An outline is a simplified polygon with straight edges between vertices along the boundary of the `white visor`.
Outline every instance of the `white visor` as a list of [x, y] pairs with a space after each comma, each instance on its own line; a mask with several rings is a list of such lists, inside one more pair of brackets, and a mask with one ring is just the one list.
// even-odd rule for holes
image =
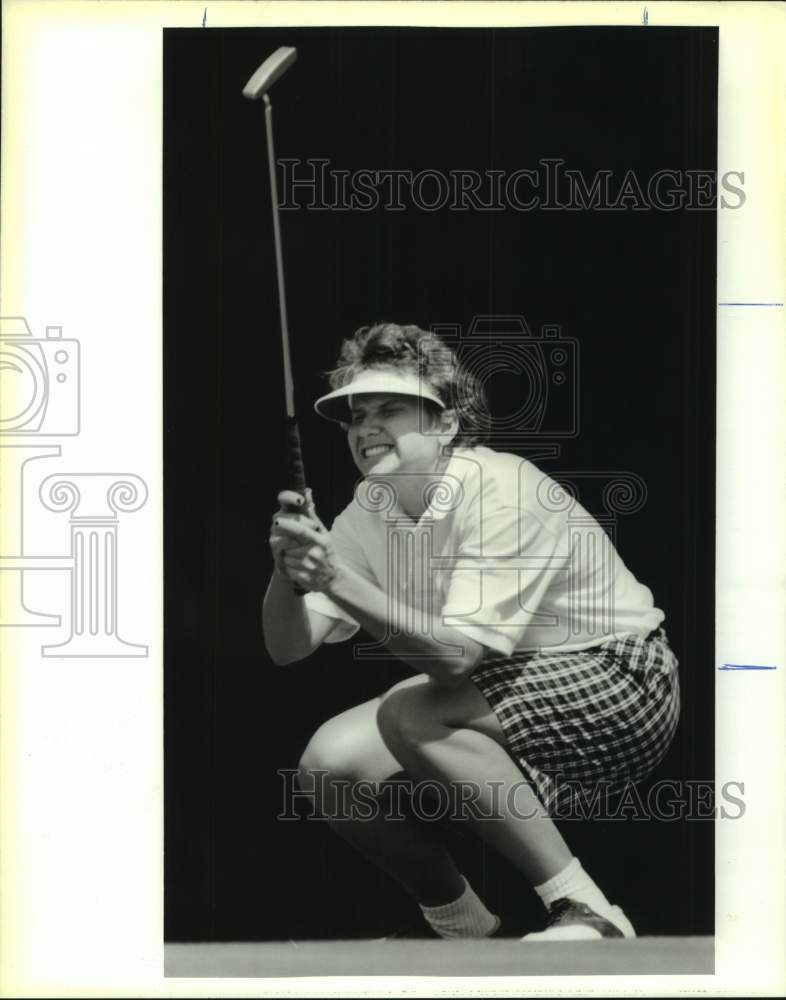
[[314, 405], [315, 411], [321, 416], [329, 420], [340, 423], [347, 423], [350, 418], [349, 406], [351, 397], [363, 394], [391, 393], [401, 395], [418, 397], [429, 400], [445, 410], [445, 404], [419, 375], [390, 369], [368, 369], [360, 372], [350, 383], [319, 398]]

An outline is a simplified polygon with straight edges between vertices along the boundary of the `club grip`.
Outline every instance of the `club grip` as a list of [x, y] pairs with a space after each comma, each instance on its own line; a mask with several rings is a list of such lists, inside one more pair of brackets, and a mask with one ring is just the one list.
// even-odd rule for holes
[[[306, 498], [306, 491], [305, 472], [298, 424], [294, 417], [287, 417], [287, 455], [289, 488]], [[304, 595], [307, 591], [295, 584], [293, 588], [298, 597]], [[296, 506], [291, 513], [301, 513]]]
[[306, 484], [300, 437], [297, 421], [292, 417], [287, 417], [287, 435], [288, 445], [287, 449], [289, 488], [305, 497]]

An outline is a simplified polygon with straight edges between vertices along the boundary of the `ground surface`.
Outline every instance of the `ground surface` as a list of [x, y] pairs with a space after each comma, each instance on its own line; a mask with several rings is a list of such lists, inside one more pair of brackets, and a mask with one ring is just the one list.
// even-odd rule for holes
[[165, 975], [173, 977], [254, 977], [380, 975], [444, 976], [641, 975], [713, 974], [714, 970], [714, 942], [712, 937], [651, 937], [627, 941], [607, 940], [595, 942], [551, 943], [523, 943], [514, 939], [463, 941], [408, 940], [167, 944], [165, 948]]

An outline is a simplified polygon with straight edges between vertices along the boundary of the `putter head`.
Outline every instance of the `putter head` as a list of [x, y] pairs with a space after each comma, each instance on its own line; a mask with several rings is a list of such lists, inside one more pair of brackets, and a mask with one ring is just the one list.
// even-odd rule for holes
[[284, 74], [297, 59], [297, 50], [292, 47], [280, 47], [263, 62], [248, 81], [242, 92], [244, 97], [253, 100], [260, 98], [280, 76]]

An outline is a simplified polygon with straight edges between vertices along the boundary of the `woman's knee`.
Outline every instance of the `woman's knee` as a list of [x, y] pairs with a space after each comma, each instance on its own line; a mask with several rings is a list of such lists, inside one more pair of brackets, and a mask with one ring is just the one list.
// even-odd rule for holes
[[379, 701], [375, 699], [340, 714], [327, 721], [314, 733], [302, 755], [299, 766], [299, 781], [302, 787], [305, 780], [311, 788], [315, 775], [325, 775], [321, 780], [337, 780], [352, 781], [365, 780], [380, 781], [399, 770], [397, 763], [390, 755], [380, 736], [375, 715]]
[[330, 719], [316, 731], [309, 741], [301, 757], [298, 768], [298, 782], [303, 787], [304, 781], [313, 780], [314, 775], [325, 773], [331, 779], [351, 780], [357, 777], [360, 764], [357, 742], [348, 731]]
[[402, 747], [410, 748], [418, 746], [425, 740], [433, 736], [436, 722], [430, 689], [425, 685], [413, 685], [406, 682], [402, 685], [397, 685], [384, 695], [377, 712], [377, 724], [383, 740], [393, 752]]

